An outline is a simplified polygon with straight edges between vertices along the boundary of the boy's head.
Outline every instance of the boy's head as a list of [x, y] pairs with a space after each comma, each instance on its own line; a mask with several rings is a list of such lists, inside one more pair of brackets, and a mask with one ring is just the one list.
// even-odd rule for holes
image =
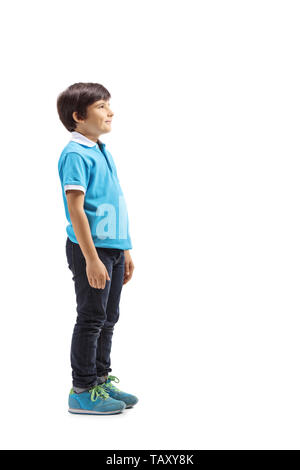
[[68, 131], [76, 131], [93, 138], [98, 139], [99, 135], [110, 132], [113, 113], [110, 108], [110, 101], [111, 95], [105, 87], [97, 83], [84, 83], [80, 82], [70, 86], [59, 95], [57, 99], [57, 110], [61, 121]]

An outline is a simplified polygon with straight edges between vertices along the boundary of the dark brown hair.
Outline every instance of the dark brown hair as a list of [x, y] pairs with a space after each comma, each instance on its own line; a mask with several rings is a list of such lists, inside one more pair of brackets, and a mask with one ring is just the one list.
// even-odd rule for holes
[[97, 101], [102, 100], [107, 101], [112, 97], [106, 88], [100, 84], [96, 83], [85, 83], [79, 82], [70, 86], [60, 94], [57, 99], [57, 110], [61, 121], [69, 132], [76, 130], [76, 122], [72, 116], [73, 112], [77, 112], [79, 118], [84, 119], [87, 117], [87, 107]]

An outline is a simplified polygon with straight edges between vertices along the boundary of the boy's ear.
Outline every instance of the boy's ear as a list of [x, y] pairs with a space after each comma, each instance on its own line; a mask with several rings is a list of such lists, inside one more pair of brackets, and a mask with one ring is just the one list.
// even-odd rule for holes
[[78, 116], [77, 111], [76, 111], [72, 113], [72, 116], [75, 122], [78, 122]]
[[75, 122], [80, 122], [84, 120], [79, 116], [77, 111], [74, 111], [72, 114], [72, 116]]

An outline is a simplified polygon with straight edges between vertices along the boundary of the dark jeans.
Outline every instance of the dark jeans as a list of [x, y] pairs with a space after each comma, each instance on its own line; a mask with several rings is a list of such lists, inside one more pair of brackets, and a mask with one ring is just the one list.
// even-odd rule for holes
[[86, 262], [79, 244], [72, 242], [67, 236], [66, 247], [66, 252], [68, 267], [72, 271], [77, 303], [77, 319], [74, 327], [71, 346], [71, 362], [73, 382], [73, 386], [83, 388], [89, 388], [97, 384], [97, 377], [108, 375], [112, 370], [110, 356], [114, 326], [119, 318], [119, 305], [125, 269], [125, 258], [124, 251], [116, 248], [109, 248], [95, 247], [99, 257], [106, 267], [111, 281], [106, 280], [105, 289], [99, 289], [91, 287], [86, 274]]

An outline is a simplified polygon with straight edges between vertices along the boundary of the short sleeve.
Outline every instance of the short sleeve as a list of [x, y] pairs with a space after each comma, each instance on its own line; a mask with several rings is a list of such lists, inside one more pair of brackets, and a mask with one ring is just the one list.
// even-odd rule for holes
[[90, 173], [88, 164], [81, 155], [73, 152], [69, 152], [65, 157], [62, 174], [62, 184], [65, 189], [76, 189], [77, 186], [79, 190], [80, 189], [84, 188], [84, 193], [88, 186]]

